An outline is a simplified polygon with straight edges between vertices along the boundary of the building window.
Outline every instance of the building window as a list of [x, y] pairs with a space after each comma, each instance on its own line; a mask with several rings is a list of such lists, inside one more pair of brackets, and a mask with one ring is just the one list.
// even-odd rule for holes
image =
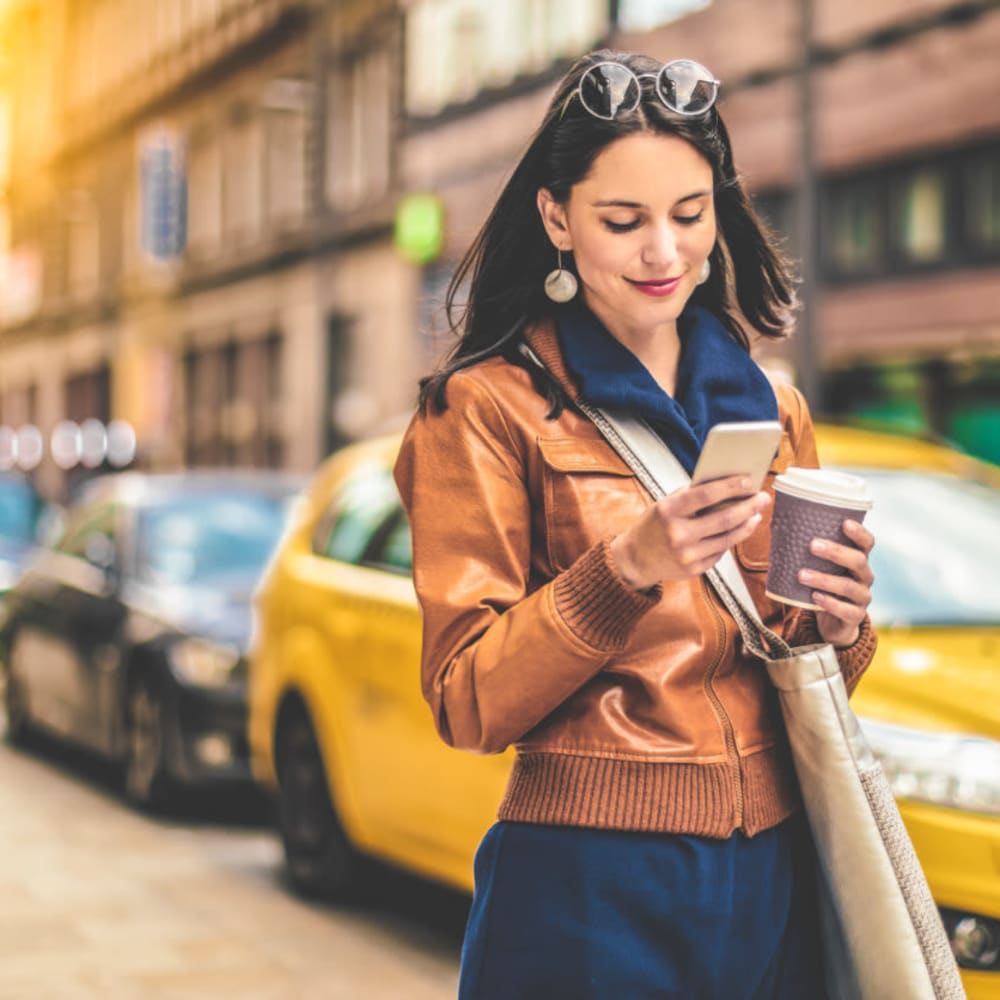
[[259, 122], [249, 116], [245, 109], [241, 109], [228, 128], [225, 146], [225, 170], [223, 180], [223, 220], [227, 243], [246, 244], [254, 241], [260, 233], [262, 209], [262, 158]]
[[324, 431], [326, 453], [331, 453], [348, 442], [350, 438], [337, 415], [345, 397], [349, 396], [348, 388], [350, 384], [352, 322], [349, 317], [341, 314], [332, 314], [327, 319], [326, 382], [326, 394], [327, 410]]
[[243, 341], [229, 341], [222, 345], [193, 349], [186, 354], [184, 362], [188, 423], [186, 431], [185, 452], [187, 464], [259, 467], [280, 467], [284, 457], [284, 422], [282, 364], [282, 337], [278, 332], [265, 337]]
[[72, 298], [87, 298], [95, 295], [98, 289], [100, 256], [98, 219], [96, 207], [90, 193], [85, 191], [74, 191], [70, 197], [66, 214], [67, 291]]
[[64, 386], [64, 404], [63, 411], [67, 419], [79, 423], [89, 419], [96, 419], [106, 424], [110, 420], [111, 400], [111, 368], [106, 364], [93, 371], [76, 374], [66, 379]]
[[648, 31], [706, 8], [710, 5], [711, 0], [619, 0], [618, 9], [618, 27], [626, 31]]
[[265, 171], [263, 180], [265, 215], [268, 227], [278, 230], [298, 227], [305, 215], [308, 199], [306, 150], [308, 117], [313, 93], [310, 81], [292, 76], [269, 79], [261, 98]]
[[205, 135], [201, 140], [192, 143], [189, 159], [188, 242], [190, 252], [195, 256], [208, 257], [217, 253], [221, 240], [222, 202], [222, 165], [219, 144]]
[[975, 158], [968, 164], [965, 189], [966, 194], [964, 235], [973, 253], [980, 254], [1000, 251], [1000, 150], [992, 150]]
[[878, 273], [885, 264], [885, 237], [884, 204], [879, 186], [871, 180], [841, 182], [831, 190], [827, 204], [825, 250], [830, 271], [835, 276], [851, 277]]
[[391, 63], [387, 50], [378, 49], [340, 67], [329, 76], [327, 84], [327, 106], [326, 197], [331, 206], [342, 211], [353, 209], [384, 196], [389, 188], [394, 92]]
[[502, 87], [518, 77], [543, 71], [562, 58], [571, 58], [588, 49], [609, 31], [611, 5], [605, 0], [503, 0], [425, 0], [408, 8], [406, 21], [405, 100], [407, 114], [421, 117], [432, 116], [449, 106], [474, 99], [482, 90]]
[[222, 353], [217, 347], [188, 352], [184, 359], [186, 411], [187, 417], [185, 451], [186, 463], [192, 466], [222, 464], [222, 437], [220, 431], [220, 414], [225, 400], [223, 381]]
[[895, 245], [904, 264], [928, 264], [940, 261], [944, 258], [947, 247], [947, 181], [944, 169], [927, 167], [908, 172], [893, 187], [896, 197]]

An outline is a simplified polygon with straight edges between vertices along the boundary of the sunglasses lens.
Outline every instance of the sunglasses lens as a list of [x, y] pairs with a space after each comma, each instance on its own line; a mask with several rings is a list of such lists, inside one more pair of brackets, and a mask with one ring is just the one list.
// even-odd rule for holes
[[676, 60], [665, 65], [657, 78], [657, 87], [664, 103], [672, 110], [680, 114], [692, 116], [702, 114], [709, 110], [714, 103], [717, 95], [718, 85], [711, 73], [698, 63], [687, 60]]
[[626, 67], [616, 63], [602, 63], [588, 70], [581, 79], [579, 87], [580, 100], [588, 112], [597, 117], [608, 120], [614, 119], [619, 113], [631, 111], [638, 105], [641, 96], [640, 85], [634, 74]]

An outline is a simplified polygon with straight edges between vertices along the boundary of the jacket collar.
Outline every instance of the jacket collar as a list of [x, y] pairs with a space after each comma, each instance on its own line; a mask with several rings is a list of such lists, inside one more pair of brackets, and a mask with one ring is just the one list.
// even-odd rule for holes
[[777, 419], [777, 400], [767, 377], [712, 313], [699, 306], [689, 305], [678, 322], [682, 343], [677, 375], [677, 393], [672, 397], [662, 390], [639, 360], [607, 332], [594, 315], [581, 304], [574, 302], [560, 310], [556, 319], [539, 324], [525, 336], [530, 348], [575, 404], [583, 397], [592, 405], [626, 410], [646, 420], [668, 445], [689, 472], [693, 469], [709, 429], [718, 422]]
[[524, 335], [527, 344], [538, 359], [575, 405], [581, 400], [581, 389], [578, 381], [566, 365], [560, 344], [555, 321], [551, 318], [545, 318], [529, 328]]

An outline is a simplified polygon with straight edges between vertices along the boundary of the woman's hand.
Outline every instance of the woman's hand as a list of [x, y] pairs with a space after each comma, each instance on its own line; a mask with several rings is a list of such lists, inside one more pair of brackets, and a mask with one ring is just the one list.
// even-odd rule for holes
[[839, 647], [849, 646], [858, 639], [860, 625], [864, 618], [872, 598], [871, 589], [874, 578], [869, 562], [869, 554], [874, 544], [874, 536], [858, 522], [847, 519], [844, 523], [844, 532], [859, 548], [814, 538], [810, 549], [815, 555], [848, 569], [848, 576], [840, 576], [805, 570], [800, 571], [799, 578], [804, 585], [815, 588], [812, 600], [824, 610], [816, 612], [817, 627], [822, 639]]
[[[642, 590], [665, 580], [682, 580], [698, 576], [710, 569], [728, 549], [746, 539], [761, 523], [763, 511], [771, 501], [766, 491], [748, 495], [751, 488], [750, 481], [744, 477], [734, 476], [695, 486], [684, 487], [659, 500], [629, 529], [611, 542], [610, 551], [619, 573], [630, 586]], [[727, 501], [727, 505], [719, 509], [705, 510]]]

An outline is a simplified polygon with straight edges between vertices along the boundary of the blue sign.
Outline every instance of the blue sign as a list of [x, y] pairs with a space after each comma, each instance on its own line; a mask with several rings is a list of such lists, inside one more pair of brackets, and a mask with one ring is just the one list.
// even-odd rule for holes
[[162, 131], [143, 142], [140, 156], [141, 246], [147, 254], [158, 260], [171, 260], [183, 254], [187, 240], [187, 187], [185, 157], [182, 145], [170, 132]]

